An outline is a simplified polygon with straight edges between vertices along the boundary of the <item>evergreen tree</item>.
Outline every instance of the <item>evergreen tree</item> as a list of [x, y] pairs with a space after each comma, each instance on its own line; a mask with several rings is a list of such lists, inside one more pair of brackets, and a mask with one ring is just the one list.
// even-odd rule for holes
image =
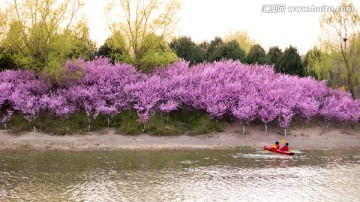
[[269, 50], [267, 54], [267, 56], [269, 60], [270, 64], [273, 64], [276, 71], [279, 72], [279, 68], [278, 64], [280, 59], [282, 55], [283, 54], [281, 49], [277, 46], [272, 46], [274, 47], [270, 47]]
[[245, 52], [239, 45], [235, 40], [228, 42], [221, 45], [216, 48], [210, 56], [209, 54], [209, 60], [210, 62], [214, 61], [218, 61], [222, 59], [227, 59], [240, 60], [241, 62], [245, 62], [246, 56], [245, 57]]
[[266, 54], [264, 49], [258, 44], [251, 46], [249, 53], [247, 55], [247, 63], [250, 64], [256, 64], [254, 63], [263, 64], [269, 64], [270, 62]]
[[278, 64], [279, 69], [278, 70], [279, 72], [288, 74], [292, 75], [305, 76], [305, 70], [301, 60], [301, 58], [296, 48], [292, 46], [288, 47], [287, 47], [284, 52], [279, 61], [279, 66]]
[[192, 41], [190, 37], [184, 36], [179, 38], [172, 40], [170, 44], [169, 45], [171, 49], [175, 52], [178, 57], [182, 58], [187, 61], [189, 61], [191, 65], [204, 62], [206, 59], [206, 51]]

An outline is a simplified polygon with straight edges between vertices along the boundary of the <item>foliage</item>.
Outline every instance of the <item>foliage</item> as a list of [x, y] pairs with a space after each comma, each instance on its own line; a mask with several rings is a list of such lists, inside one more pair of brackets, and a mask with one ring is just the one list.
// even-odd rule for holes
[[147, 71], [149, 67], [153, 67], [159, 65], [167, 65], [175, 61], [175, 54], [167, 46], [166, 40], [171, 34], [177, 20], [176, 14], [181, 7], [181, 4], [176, 0], [167, 1], [159, 0], [111, 0], [107, 8], [108, 20], [113, 23], [110, 26], [113, 32], [119, 32], [121, 36], [125, 39], [126, 45], [126, 49], [129, 54], [129, 58], [128, 62], [135, 65], [138, 70], [143, 70]]
[[86, 22], [82, 22], [78, 24], [77, 24], [75, 28], [72, 30], [68, 30], [71, 31], [69, 38], [70, 39], [71, 39], [73, 44], [69, 47], [69, 52], [66, 56], [66, 58], [71, 59], [76, 59], [81, 58], [87, 60], [94, 59], [94, 56], [96, 48], [96, 44], [90, 39], [89, 30], [88, 26], [84, 23]]
[[170, 48], [166, 42], [165, 42], [163, 37], [155, 35], [151, 36], [150, 35], [147, 42], [144, 46], [145, 51], [142, 58], [138, 61], [140, 63], [132, 63], [137, 65], [135, 66], [140, 66], [143, 72], [147, 72], [151, 71], [154, 67], [165, 67], [170, 64], [176, 61], [177, 60], [177, 56]]
[[[360, 17], [356, 9], [353, 4], [345, 0], [340, 3], [339, 7], [346, 8], [346, 10], [329, 12], [324, 13], [321, 17], [320, 20], [322, 31], [321, 47], [322, 51], [326, 53], [324, 56], [331, 62], [330, 67], [330, 71], [333, 69], [340, 74], [340, 72], [344, 72], [347, 88], [353, 97], [354, 98], [360, 82], [360, 56]], [[329, 68], [326, 65], [325, 68]]]
[[252, 46], [246, 57], [246, 60], [248, 64], [256, 64], [254, 63], [263, 64], [269, 64], [270, 62], [266, 54], [264, 49], [258, 44]]
[[221, 38], [217, 36], [212, 40], [211, 39], [210, 43], [208, 43], [204, 42], [201, 46], [206, 50], [207, 58], [209, 59], [211, 55], [213, 55], [215, 51], [221, 47], [224, 43], [222, 39], [223, 38]]
[[318, 80], [324, 80], [329, 72], [325, 65], [320, 68], [319, 67], [320, 65], [318, 64], [323, 64], [324, 56], [318, 48], [317, 46], [314, 46], [314, 48], [308, 51], [305, 56], [303, 64], [306, 71], [306, 74], [315, 78]]
[[[58, 135], [80, 134], [82, 134], [86, 132], [87, 126], [87, 120], [86, 116], [84, 112], [77, 112], [79, 113], [74, 113], [70, 115], [65, 119], [59, 119], [58, 117], [51, 115], [53, 114], [48, 114], [44, 113], [39, 116], [35, 123], [37, 129], [49, 134]], [[96, 124], [93, 124], [92, 130], [96, 130], [97, 129]]]
[[[146, 132], [153, 135], [159, 135], [164, 136], [185, 134], [194, 135], [198, 135], [216, 131], [219, 132], [223, 130], [222, 122], [210, 118], [205, 112], [181, 110], [183, 111], [175, 111], [169, 114], [158, 112], [148, 120], [148, 127]], [[87, 130], [87, 115], [82, 111], [70, 115], [65, 119], [60, 119], [50, 113], [42, 113], [37, 119], [34, 124], [38, 130], [54, 135], [61, 135], [84, 134]], [[116, 115], [111, 121], [110, 126], [116, 128], [118, 134], [137, 135], [142, 132], [142, 125], [138, 120], [136, 111], [132, 110], [128, 110]], [[7, 128], [12, 133], [17, 134], [31, 130], [33, 126], [20, 114], [15, 113], [8, 122]], [[92, 122], [92, 131], [97, 131], [103, 128], [107, 127], [107, 116], [103, 115], [99, 115], [97, 119]], [[192, 117], [188, 115], [192, 113]]]
[[67, 58], [75, 58], [80, 57], [89, 58], [94, 50], [95, 46], [89, 39], [88, 30], [84, 22], [80, 21], [76, 26], [74, 22], [76, 15], [83, 5], [80, 0], [63, 0], [59, 1], [51, 0], [46, 1], [28, 0], [24, 0], [7, 2], [7, 6], [2, 14], [2, 22], [0, 25], [2, 44], [17, 65], [39, 72], [45, 70], [49, 72], [54, 72], [54, 69], [59, 68]]
[[[136, 71], [132, 65], [115, 63], [113, 66], [107, 58], [98, 58], [91, 62], [82, 60], [68, 62], [69, 69], [82, 72], [82, 77], [70, 79], [67, 85], [60, 85], [55, 88], [49, 85], [43, 77], [29, 71], [19, 70], [13, 71], [9, 70], [0, 72], [0, 99], [1, 119], [4, 124], [10, 121], [13, 114], [22, 115], [32, 126], [43, 127], [38, 124], [52, 118], [41, 118], [54, 115], [64, 122], [79, 114], [79, 126], [90, 125], [94, 128], [101, 127], [106, 124], [98, 124], [100, 120], [108, 119], [123, 132], [134, 134], [144, 131], [154, 134], [177, 134], [186, 130], [190, 134], [198, 134], [213, 131], [221, 130], [221, 125], [216, 121], [225, 118], [235, 118], [244, 125], [258, 118], [265, 124], [277, 121], [281, 127], [286, 128], [290, 125], [295, 116], [303, 117], [307, 121], [315, 117], [321, 117], [327, 120], [335, 119], [358, 123], [360, 115], [360, 102], [351, 98], [351, 95], [340, 90], [332, 90], [327, 87], [324, 82], [319, 82], [310, 77], [303, 78], [281, 74], [276, 74], [270, 66], [264, 65], [249, 65], [243, 64], [239, 61], [224, 61], [198, 64], [189, 69], [189, 62], [179, 61], [171, 65], [167, 69], [159, 68], [150, 73], [146, 74]], [[60, 127], [66, 134], [65, 126], [55, 122], [53, 127]]]
[[[167, 113], [161, 112], [156, 114], [150, 118], [147, 131], [151, 134], [158, 135], [177, 135], [182, 134], [195, 135], [206, 134], [212, 132], [219, 132], [223, 130], [223, 126], [221, 122], [217, 121], [216, 119], [212, 119], [207, 113], [200, 111], [191, 111], [184, 109], [173, 111], [171, 113]], [[188, 115], [191, 114], [191, 116]]]
[[111, 59], [112, 64], [115, 64], [115, 62], [123, 62], [127, 60], [129, 56], [129, 53], [127, 52], [125, 39], [124, 38], [121, 34], [120, 32], [115, 32], [108, 38], [102, 46], [100, 46], [96, 54], [99, 57], [106, 57]]
[[[243, 49], [241, 49], [241, 48], [237, 42], [233, 40], [234, 41], [227, 42], [219, 46], [209, 55], [209, 59], [208, 59], [210, 62], [222, 60], [220, 59], [230, 59], [242, 61], [245, 61], [245, 53]], [[211, 48], [211, 44], [210, 42], [210, 47], [208, 48]]]
[[190, 62], [190, 66], [195, 64], [204, 62], [206, 59], [206, 54], [205, 50], [200, 47], [192, 41], [190, 37], [183, 36], [178, 38], [173, 39], [169, 45], [171, 49], [175, 52], [177, 56], [185, 60]]
[[279, 70], [280, 69], [279, 64], [280, 58], [281, 58], [283, 53], [281, 49], [277, 46], [273, 46], [271, 47], [270, 47], [268, 52], [267, 55], [268, 59], [269, 57], [270, 64], [274, 65], [275, 70]]
[[2, 47], [0, 45], [0, 72], [1, 70], [10, 69], [17, 69], [19, 68], [15, 63], [13, 59], [12, 59], [10, 54]]
[[288, 47], [287, 47], [281, 57], [278, 63], [278, 69], [276, 69], [278, 73], [279, 72], [284, 73], [292, 75], [304, 76], [305, 75], [305, 71], [303, 66], [301, 58], [296, 48], [292, 46]]
[[8, 126], [7, 126], [10, 132], [14, 134], [18, 134], [31, 130], [31, 124], [20, 114], [14, 114], [8, 122]]
[[114, 119], [115, 126], [117, 129], [117, 133], [121, 134], [134, 135], [140, 134], [142, 130], [143, 125], [142, 124], [139, 120], [138, 122], [138, 117], [136, 111], [134, 110], [128, 110], [115, 116]]
[[246, 31], [238, 31], [234, 33], [229, 32], [231, 33], [226, 34], [224, 38], [225, 42], [229, 42], [235, 40], [239, 45], [245, 52], [247, 54], [248, 54], [252, 46], [256, 44], [255, 40], [251, 39]]

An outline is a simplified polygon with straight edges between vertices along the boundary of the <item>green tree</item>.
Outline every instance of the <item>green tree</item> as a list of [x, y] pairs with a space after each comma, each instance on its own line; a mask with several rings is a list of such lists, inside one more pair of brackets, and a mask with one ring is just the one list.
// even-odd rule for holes
[[245, 52], [239, 45], [235, 40], [228, 42], [227, 42], [217, 47], [209, 57], [209, 62], [216, 61], [223, 59], [228, 59], [239, 60], [242, 62], [244, 62], [246, 57], [245, 54]]
[[209, 46], [209, 42], [208, 41], [204, 41], [202, 42], [198, 45], [198, 46], [206, 52], [207, 52], [207, 50]]
[[110, 58], [112, 63], [113, 63], [114, 65], [115, 61], [120, 62], [126, 62], [129, 57], [129, 53], [127, 52], [125, 39], [124, 38], [121, 34], [120, 32], [115, 32], [108, 38], [102, 46], [100, 46], [96, 54], [97, 56]]
[[3, 47], [0, 47], [0, 71], [7, 69], [17, 69], [19, 68], [15, 63], [9, 54], [8, 50], [7, 52]]
[[89, 30], [88, 26], [83, 22], [84, 23], [79, 23], [76, 28], [69, 33], [68, 39], [71, 39], [73, 44], [69, 47], [69, 52], [66, 57], [71, 59], [82, 58], [86, 60], [88, 60], [93, 59], [96, 51], [96, 43], [94, 42], [90, 39]]
[[229, 42], [234, 40], [238, 42], [239, 46], [244, 50], [246, 54], [248, 54], [252, 46], [256, 44], [255, 40], [251, 39], [247, 32], [245, 31], [238, 31], [234, 33], [231, 33], [231, 32], [225, 35], [224, 40], [225, 42]]
[[283, 54], [281, 49], [277, 46], [272, 46], [274, 47], [270, 47], [268, 52], [267, 55], [267, 56], [269, 60], [270, 64], [273, 64], [276, 71], [277, 71], [281, 68], [279, 68], [279, 63], [281, 56], [282, 58], [282, 54]]
[[210, 43], [206, 43], [206, 42], [201, 45], [205, 48], [206, 48], [206, 52], [208, 60], [210, 60], [210, 56], [213, 54], [214, 54], [215, 51], [221, 47], [224, 43], [221, 37], [216, 36], [213, 40], [210, 41]]
[[190, 62], [191, 65], [198, 63], [204, 62], [206, 59], [206, 51], [193, 42], [190, 37], [183, 36], [172, 40], [170, 44], [169, 45], [171, 49], [175, 52], [178, 57], [185, 59], [185, 60]]
[[279, 69], [276, 69], [278, 73], [279, 72], [294, 75], [303, 76], [305, 75], [305, 71], [302, 63], [301, 58], [296, 48], [292, 46], [286, 48], [279, 61], [278, 66]]
[[329, 59], [333, 61], [331, 66], [340, 65], [339, 73], [344, 69], [347, 88], [354, 98], [356, 90], [357, 92], [359, 82], [358, 73], [360, 68], [359, 64], [360, 44], [358, 40], [360, 33], [360, 16], [352, 3], [345, 0], [343, 0], [339, 7], [344, 8], [343, 10], [339, 11], [327, 12], [322, 15], [320, 19], [320, 22], [322, 30], [322, 35], [321, 44], [322, 50]]
[[[177, 21], [176, 14], [181, 7], [181, 5], [178, 0], [164, 1], [166, 0], [111, 0], [107, 8], [108, 17], [110, 22], [114, 22], [110, 26], [112, 31], [114, 32], [118, 31], [124, 37], [126, 44], [126, 49], [129, 54], [129, 58], [132, 64], [134, 64], [140, 70], [149, 68], [142, 65], [154, 63], [154, 60], [163, 62], [158, 63], [166, 66], [165, 61], [169, 62], [173, 61], [173, 57], [175, 54], [167, 47], [166, 49], [167, 43], [162, 43], [165, 41], [171, 36]], [[148, 55], [152, 55], [157, 58], [147, 63], [144, 59], [153, 59]], [[160, 53], [161, 50], [167, 50], [164, 52]]]
[[248, 64], [256, 64], [254, 63], [263, 64], [269, 64], [270, 62], [266, 54], [264, 49], [258, 44], [252, 46], [248, 54], [247, 55], [246, 59]]
[[[79, 30], [76, 30], [76, 26], [81, 29], [80, 32], [83, 33], [85, 24], [81, 23], [75, 25], [74, 20], [77, 13], [83, 5], [80, 0], [48, 0], [44, 1], [36, 0], [13, 0], [6, 3], [6, 8], [1, 14], [2, 23], [0, 23], [0, 32], [3, 46], [10, 54], [15, 63], [20, 66], [38, 71], [47, 70], [51, 72], [60, 67], [67, 57], [83, 56], [78, 49], [79, 44], [83, 44], [83, 35], [79, 37]], [[92, 47], [88, 49], [94, 49]]]
[[152, 70], [152, 68], [157, 67], [164, 67], [171, 63], [175, 62], [178, 59], [176, 54], [172, 51], [162, 36], [155, 35], [148, 37], [147, 42], [144, 46], [144, 50], [146, 50], [143, 56], [139, 62], [142, 71], [147, 72]]
[[[322, 71], [321, 73], [318, 68], [319, 65], [322, 61], [322, 57], [323, 57], [321, 52], [316, 45], [315, 47], [314, 45], [313, 49], [309, 50], [306, 54], [303, 63], [303, 65], [306, 71], [306, 74], [315, 78], [318, 80], [324, 79]], [[323, 69], [322, 67], [320, 70], [321, 71], [321, 69]]]

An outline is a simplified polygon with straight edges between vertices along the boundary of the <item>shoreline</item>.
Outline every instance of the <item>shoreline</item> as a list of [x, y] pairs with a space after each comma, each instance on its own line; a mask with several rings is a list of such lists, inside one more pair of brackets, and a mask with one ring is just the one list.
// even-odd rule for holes
[[226, 127], [223, 132], [213, 133], [204, 135], [190, 136], [185, 135], [175, 136], [153, 136], [146, 134], [132, 136], [115, 134], [115, 130], [110, 128], [105, 129], [100, 131], [87, 133], [83, 135], [77, 135], [55, 136], [46, 134], [39, 132], [30, 132], [18, 135], [11, 134], [5, 130], [0, 130], [0, 151], [9, 150], [45, 150], [76, 151], [95, 151], [150, 150], [221, 150], [246, 149], [262, 149], [264, 145], [272, 145], [276, 141], [286, 140], [289, 143], [290, 149], [301, 150], [321, 150], [354, 149], [360, 149], [360, 131], [355, 129], [334, 128], [328, 129], [324, 129], [318, 126], [314, 126], [306, 128], [292, 128], [290, 135], [286, 136], [280, 135], [274, 131], [262, 131], [259, 127], [253, 126], [247, 127], [247, 133], [243, 136], [238, 127]]

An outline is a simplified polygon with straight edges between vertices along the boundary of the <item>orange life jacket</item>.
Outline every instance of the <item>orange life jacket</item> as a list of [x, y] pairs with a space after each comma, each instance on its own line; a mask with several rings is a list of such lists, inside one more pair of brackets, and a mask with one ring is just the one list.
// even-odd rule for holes
[[276, 149], [280, 149], [278, 148], [280, 147], [279, 144], [274, 144], [272, 147], [272, 148]]

